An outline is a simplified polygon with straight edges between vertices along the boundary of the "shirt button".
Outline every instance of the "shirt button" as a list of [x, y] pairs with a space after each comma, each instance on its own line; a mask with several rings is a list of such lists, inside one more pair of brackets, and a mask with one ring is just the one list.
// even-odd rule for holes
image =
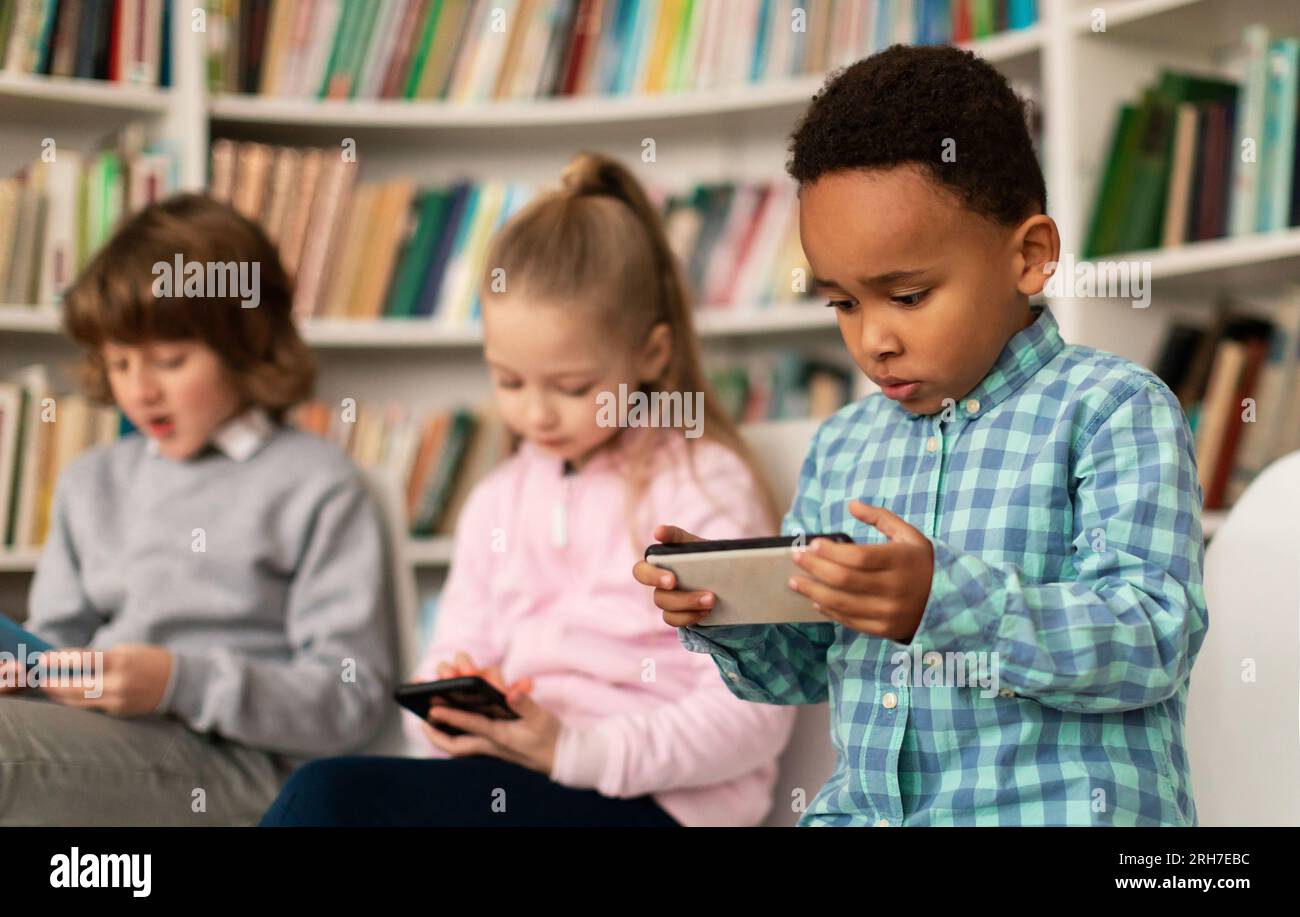
[[980, 402], [976, 399], [969, 399], [966, 404], [966, 408], [968, 413], [974, 414], [978, 412], [980, 408]]
[[727, 677], [733, 681], [739, 680], [739, 676], [737, 672], [729, 672]]
[[895, 692], [886, 692], [882, 699], [883, 706], [888, 709], [894, 709], [897, 705], [898, 701]]
[[877, 827], [889, 827], [889, 821], [885, 818], [881, 818], [876, 824]]
[[933, 453], [938, 449], [938, 442], [936, 437], [931, 436], [927, 439], [926, 446], [927, 452]]
[[998, 694], [1002, 697], [1013, 697], [1017, 695], [1012, 690], [1004, 688], [999, 690]]

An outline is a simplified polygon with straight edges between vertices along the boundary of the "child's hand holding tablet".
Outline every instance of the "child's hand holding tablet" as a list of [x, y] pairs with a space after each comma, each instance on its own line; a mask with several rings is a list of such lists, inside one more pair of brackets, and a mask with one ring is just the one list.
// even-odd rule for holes
[[708, 542], [675, 526], [658, 526], [653, 534], [662, 542], [647, 549], [646, 559], [634, 566], [634, 577], [644, 585], [655, 587], [654, 603], [663, 610], [665, 623], [675, 627], [832, 621], [869, 635], [907, 642], [914, 636], [927, 605], [933, 572], [933, 547], [927, 536], [888, 510], [853, 500], [849, 505], [850, 514], [886, 535], [888, 543], [855, 544], [843, 533], [806, 535], [806, 549], [797, 551], [792, 537], [731, 542]]
[[810, 622], [824, 622], [828, 619], [808, 599], [789, 588], [790, 577], [799, 572], [794, 559], [812, 539], [827, 539], [848, 544], [850, 539], [842, 533], [715, 541], [707, 541], [673, 526], [659, 526], [654, 533], [661, 542], [646, 549], [645, 560], [634, 567], [634, 577], [643, 584], [656, 587], [655, 602], [664, 612], [664, 621], [673, 626], [716, 626]]

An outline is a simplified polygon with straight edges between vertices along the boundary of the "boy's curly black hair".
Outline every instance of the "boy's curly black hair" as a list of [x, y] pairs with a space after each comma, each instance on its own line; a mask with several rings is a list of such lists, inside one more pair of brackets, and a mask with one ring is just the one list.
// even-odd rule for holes
[[[800, 184], [811, 183], [826, 173], [855, 169], [883, 169], [909, 163], [923, 165], [936, 180], [956, 194], [972, 210], [1007, 227], [1046, 209], [1045, 183], [1027, 126], [1028, 104], [1017, 96], [1001, 73], [969, 51], [945, 46], [893, 46], [832, 74], [812, 102], [790, 138], [787, 172]], [[945, 140], [954, 140], [953, 153], [944, 161]]]

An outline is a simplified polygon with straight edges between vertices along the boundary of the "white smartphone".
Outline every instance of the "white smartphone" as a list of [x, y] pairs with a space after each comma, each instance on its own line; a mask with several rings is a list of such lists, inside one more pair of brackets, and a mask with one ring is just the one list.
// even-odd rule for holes
[[807, 572], [794, 563], [793, 556], [816, 537], [844, 543], [852, 543], [845, 533], [821, 533], [800, 536], [780, 536], [764, 538], [704, 541], [681, 544], [653, 544], [645, 550], [644, 560], [676, 574], [677, 588], [689, 591], [709, 591], [715, 595], [716, 605], [697, 626], [726, 626], [744, 624], [811, 623], [830, 621], [826, 616], [813, 609], [808, 598], [791, 590], [787, 584], [790, 575], [808, 576]]

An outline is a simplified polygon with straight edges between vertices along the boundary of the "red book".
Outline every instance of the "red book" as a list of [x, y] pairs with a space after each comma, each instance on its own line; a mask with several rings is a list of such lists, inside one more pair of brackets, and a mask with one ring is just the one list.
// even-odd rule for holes
[[560, 86], [559, 95], [574, 95], [581, 70], [582, 57], [593, 44], [588, 40], [593, 10], [596, 14], [596, 22], [598, 27], [600, 10], [598, 0], [580, 0], [573, 24], [568, 48], [562, 70], [563, 76]]
[[955, 45], [971, 41], [973, 37], [973, 31], [971, 11], [971, 0], [954, 0], [952, 10], [952, 41]]
[[108, 80], [113, 81], [121, 81], [120, 42], [123, 27], [122, 18], [122, 10], [123, 4], [122, 0], [113, 0], [113, 7], [110, 30], [109, 49]]
[[1242, 400], [1255, 397], [1255, 387], [1261, 367], [1267, 357], [1269, 342], [1267, 338], [1255, 338], [1248, 342], [1246, 363], [1233, 401], [1230, 409], [1232, 413], [1224, 431], [1223, 441], [1209, 491], [1204, 496], [1204, 508], [1215, 509], [1222, 507], [1225, 494], [1235, 464], [1236, 454], [1245, 423], [1240, 416], [1243, 409]]

